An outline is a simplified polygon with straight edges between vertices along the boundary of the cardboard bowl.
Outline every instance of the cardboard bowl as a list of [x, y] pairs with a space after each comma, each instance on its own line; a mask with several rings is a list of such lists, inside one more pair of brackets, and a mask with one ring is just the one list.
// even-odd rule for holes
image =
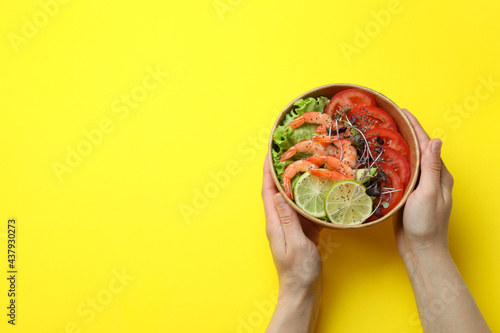
[[[312, 89], [302, 94], [289, 103], [280, 114], [274, 124], [269, 141], [268, 153], [270, 157], [269, 159], [272, 176], [276, 186], [286, 200], [297, 212], [308, 220], [325, 228], [336, 229], [356, 229], [371, 226], [380, 223], [394, 215], [398, 210], [402, 208], [417, 183], [419, 168], [420, 170], [420, 151], [416, 134], [407, 117], [401, 109], [392, 101], [381, 93], [359, 85], [338, 83], [340, 84], [330, 84]], [[399, 132], [409, 146], [411, 155], [410, 168], [410, 178], [402, 198], [392, 211], [377, 220], [356, 225], [344, 225], [327, 222], [310, 215], [299, 207], [291, 200], [286, 196], [283, 188], [278, 179], [272, 160], [273, 138], [273, 134], [277, 127], [283, 122], [285, 115], [293, 109], [294, 104], [297, 100], [312, 97], [326, 96], [331, 99], [336, 94], [341, 91], [352, 88], [356, 88], [370, 93], [374, 96], [378, 106], [389, 114], [395, 122]]]

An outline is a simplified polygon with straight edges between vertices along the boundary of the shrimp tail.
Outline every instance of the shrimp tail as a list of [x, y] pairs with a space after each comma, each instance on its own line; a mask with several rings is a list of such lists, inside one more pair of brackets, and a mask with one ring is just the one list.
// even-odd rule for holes
[[326, 137], [319, 136], [317, 136], [313, 138], [313, 141], [318, 142], [322, 144], [327, 144], [332, 143], [336, 141], [338, 141], [338, 137], [331, 137], [331, 138], [324, 136]]
[[316, 156], [311, 156], [306, 158], [305, 160], [315, 164], [318, 165], [322, 165], [326, 163], [326, 157], [324, 156], [314, 155]]
[[288, 126], [289, 126], [293, 129], [295, 129], [299, 127], [305, 123], [305, 117], [302, 116], [297, 118], [291, 122], [290, 122]]
[[297, 152], [296, 148], [295, 147], [291, 147], [291, 148], [287, 150], [287, 151], [283, 153], [279, 160], [279, 162], [282, 162], [289, 159], [294, 156]]
[[337, 170], [339, 167], [341, 163], [341, 161], [337, 158], [333, 156], [327, 156], [326, 161], [327, 166], [331, 167], [330, 168], [330, 170]]
[[293, 199], [292, 187], [291, 180], [292, 179], [283, 177], [283, 182], [285, 193], [292, 201]]

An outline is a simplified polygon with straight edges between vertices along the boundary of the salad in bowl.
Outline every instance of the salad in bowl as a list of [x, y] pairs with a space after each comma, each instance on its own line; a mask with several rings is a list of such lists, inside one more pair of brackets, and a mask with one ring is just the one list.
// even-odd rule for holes
[[285, 108], [274, 125], [269, 145], [270, 160], [273, 178], [278, 188], [295, 210], [308, 219], [329, 228], [358, 228], [376, 224], [390, 217], [403, 205], [416, 183], [420, 159], [417, 138], [405, 114], [389, 99], [376, 91], [357, 85], [333, 84], [314, 89], [298, 97]]

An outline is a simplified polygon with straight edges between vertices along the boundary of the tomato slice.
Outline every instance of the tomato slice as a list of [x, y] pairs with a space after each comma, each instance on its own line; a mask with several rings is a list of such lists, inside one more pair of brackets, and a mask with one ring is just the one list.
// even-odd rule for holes
[[[370, 149], [372, 149], [379, 145], [384, 147], [388, 147], [392, 148], [401, 154], [406, 160], [409, 165], [410, 161], [410, 150], [408, 144], [404, 140], [400, 134], [396, 131], [386, 128], [379, 127], [367, 131], [364, 133], [368, 142]], [[377, 138], [380, 138], [383, 142], [381, 145], [378, 141], [377, 143]]]
[[[410, 170], [409, 165], [405, 158], [399, 153], [395, 150], [389, 147], [384, 147], [382, 155], [376, 160], [386, 164], [393, 169], [394, 169], [402, 181], [403, 189], [406, 188], [409, 181], [410, 174]], [[372, 155], [375, 157], [379, 155], [372, 147]]]
[[362, 106], [353, 108], [348, 115], [355, 118], [355, 125], [359, 128], [364, 132], [371, 129], [379, 127], [388, 128], [392, 130], [397, 131], [396, 124], [392, 118], [387, 112], [380, 108], [375, 106]]
[[384, 163], [377, 163], [380, 171], [381, 170], [388, 176], [386, 181], [381, 180], [381, 185], [386, 188], [389, 188], [386, 190], [382, 190], [382, 192], [386, 192], [390, 191], [392, 193], [382, 194], [376, 199], [376, 205], [381, 200], [389, 203], [389, 206], [386, 208], [380, 206], [380, 211], [382, 215], [386, 215], [388, 213], [398, 204], [401, 199], [403, 195], [403, 188], [401, 180], [396, 171]]
[[335, 95], [325, 109], [324, 113], [327, 113], [331, 118], [336, 113], [343, 109], [348, 107], [352, 108], [358, 106], [375, 106], [377, 105], [374, 97], [369, 93], [362, 90], [353, 88], [341, 91]]

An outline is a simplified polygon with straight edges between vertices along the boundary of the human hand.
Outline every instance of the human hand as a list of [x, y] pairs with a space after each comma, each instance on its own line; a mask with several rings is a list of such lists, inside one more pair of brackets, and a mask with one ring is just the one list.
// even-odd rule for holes
[[419, 143], [419, 148], [421, 152], [421, 169], [419, 184], [409, 197], [404, 207], [403, 213], [398, 214], [399, 218], [394, 219], [394, 230], [400, 256], [406, 261], [408, 257], [424, 252], [433, 253], [439, 252], [441, 253], [448, 252], [448, 228], [452, 205], [452, 198], [453, 178], [440, 157], [442, 142], [438, 139], [431, 140], [416, 118], [408, 110], [403, 109], [415, 130]]
[[278, 275], [280, 291], [280, 295], [305, 294], [316, 291], [320, 286], [322, 264], [317, 245], [319, 241], [319, 235], [321, 228], [307, 221], [290, 206], [276, 188], [272, 178], [269, 163], [269, 158], [266, 154], [264, 166], [262, 196], [266, 219], [266, 232]]
[[[431, 140], [416, 118], [405, 109], [403, 109], [415, 130], [418, 138], [421, 155], [421, 171], [419, 184], [409, 197], [402, 213], [398, 212], [394, 221], [394, 227], [399, 253], [403, 260], [412, 286], [420, 318], [424, 332], [491, 332], [467, 286], [453, 260], [448, 249], [448, 228], [452, 205], [452, 191], [454, 180], [440, 156], [442, 142], [438, 139]], [[443, 306], [436, 307], [436, 303]]]
[[321, 293], [321, 281], [322, 261], [318, 250], [319, 234], [322, 229], [303, 219], [285, 200], [275, 187], [270, 170], [269, 158], [266, 154], [264, 168], [262, 194], [266, 219], [266, 231], [279, 281], [279, 291], [277, 305], [269, 324], [266, 333], [285, 332], [290, 333], [301, 332], [313, 332], [318, 312]]

